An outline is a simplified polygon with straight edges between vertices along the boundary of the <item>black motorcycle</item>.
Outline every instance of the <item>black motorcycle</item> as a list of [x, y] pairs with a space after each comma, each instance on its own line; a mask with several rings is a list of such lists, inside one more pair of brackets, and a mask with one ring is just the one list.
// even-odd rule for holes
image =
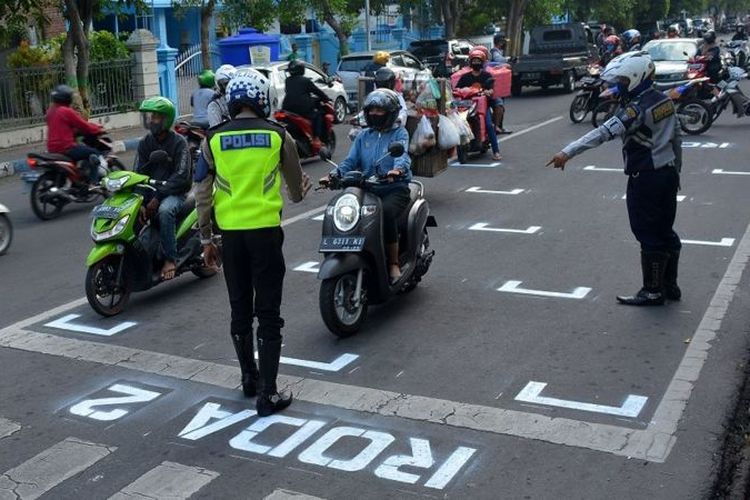
[[600, 94], [605, 90], [605, 83], [599, 76], [602, 68], [597, 65], [591, 65], [588, 69], [588, 75], [581, 78], [577, 83], [578, 91], [570, 105], [569, 116], [573, 123], [580, 123], [584, 121], [588, 113], [594, 113], [600, 101]]
[[[319, 297], [319, 306], [324, 323], [333, 334], [339, 337], [347, 337], [357, 332], [366, 318], [369, 304], [381, 304], [397, 294], [413, 290], [430, 267], [434, 254], [431, 249], [426, 228], [437, 226], [434, 217], [430, 215], [428, 202], [424, 197], [424, 185], [414, 181], [409, 184], [411, 201], [399, 222], [401, 279], [391, 283], [382, 232], [382, 208], [380, 198], [371, 192], [372, 188], [391, 180], [377, 177], [365, 178], [361, 172], [353, 171], [341, 177], [331, 177], [330, 181], [320, 189], [344, 190], [330, 201], [326, 210], [322, 228], [322, 237], [319, 251], [325, 255], [317, 277], [322, 280]], [[389, 155], [396, 157], [401, 156], [405, 150], [402, 144], [394, 143], [389, 146]], [[320, 158], [336, 166], [324, 150]]]

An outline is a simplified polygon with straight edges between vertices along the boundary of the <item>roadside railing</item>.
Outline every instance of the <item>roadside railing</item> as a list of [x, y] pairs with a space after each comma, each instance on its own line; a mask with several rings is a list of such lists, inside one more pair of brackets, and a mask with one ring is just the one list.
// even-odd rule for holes
[[[26, 127], [43, 123], [49, 103], [49, 94], [55, 86], [65, 82], [65, 74], [63, 65], [51, 65], [42, 67], [12, 69], [8, 68], [0, 70], [0, 128], [6, 130]], [[131, 58], [98, 62], [90, 64], [90, 73], [89, 98], [92, 110], [92, 116], [98, 116], [126, 112], [135, 109], [133, 89], [133, 72], [134, 64]]]

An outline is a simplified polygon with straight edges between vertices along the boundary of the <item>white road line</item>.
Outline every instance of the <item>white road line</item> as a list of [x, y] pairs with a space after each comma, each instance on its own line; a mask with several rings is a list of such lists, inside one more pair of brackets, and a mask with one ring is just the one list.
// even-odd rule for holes
[[293, 268], [294, 271], [312, 273], [318, 274], [319, 270], [320, 262], [316, 261], [308, 261]]
[[0, 417], [0, 439], [10, 436], [16, 432], [21, 429], [21, 425], [13, 421]]
[[359, 358], [359, 355], [348, 353], [344, 353], [331, 362], [323, 362], [307, 360], [281, 356], [280, 363], [283, 364], [307, 368], [329, 372], [338, 372]]
[[309, 495], [288, 490], [278, 489], [273, 492], [264, 498], [263, 500], [325, 500], [321, 498]]
[[312, 218], [311, 220], [316, 221], [324, 221], [325, 215], [326, 214], [321, 214], [317, 216]]
[[714, 169], [713, 171], [712, 169], [712, 174], [721, 175], [733, 175], [746, 176], [750, 176], [750, 172], [734, 171], [726, 171], [722, 169]]
[[572, 292], [566, 293], [527, 289], [519, 287], [523, 282], [512, 280], [507, 282], [496, 291], [518, 294], [530, 295], [554, 298], [577, 299], [579, 300], [585, 298], [592, 289], [587, 287], [577, 287]]
[[618, 407], [595, 404], [540, 396], [541, 392], [548, 385], [545, 383], [530, 381], [515, 397], [516, 400], [525, 402], [571, 409], [589, 412], [600, 413], [618, 416], [636, 418], [640, 413], [648, 399], [647, 397], [634, 395], [628, 395], [622, 405]]
[[165, 461], [149, 471], [112, 496], [108, 500], [131, 500], [139, 498], [148, 499], [158, 499], [181, 500], [189, 498], [221, 474], [202, 468], [183, 465], [175, 462]]
[[282, 221], [281, 226], [284, 227], [294, 223], [301, 220], [307, 219], [325, 210], [328, 205], [324, 205], [307, 211]]
[[488, 164], [482, 163], [467, 163], [463, 164], [456, 161], [454, 161], [449, 164], [450, 167], [469, 168], [494, 168], [501, 165], [501, 162], [486, 163]]
[[522, 193], [525, 191], [524, 189], [516, 188], [509, 191], [485, 190], [480, 187], [476, 186], [477, 187], [472, 187], [468, 188], [465, 192], [472, 193], [488, 194], [507, 195], [517, 195]]
[[467, 229], [475, 231], [497, 232], [502, 233], [525, 234], [534, 234], [542, 228], [539, 226], [530, 226], [526, 229], [522, 230], [518, 229], [492, 228], [488, 227], [489, 223], [477, 223]]
[[521, 136], [525, 134], [560, 120], [563, 119], [563, 116], [558, 116], [545, 121], [522, 130], [518, 131], [499, 139], [499, 142], [505, 142]]
[[583, 168], [584, 171], [591, 171], [612, 172], [618, 172], [622, 173], [624, 169], [612, 168], [597, 167], [593, 165], [588, 165]]
[[0, 498], [12, 498], [20, 500], [32, 500], [39, 497], [67, 479], [87, 469], [117, 449], [117, 448], [85, 441], [69, 437], [38, 454], [14, 468], [7, 471], [0, 476]]
[[82, 316], [79, 314], [69, 314], [46, 324], [44, 326], [63, 330], [102, 336], [112, 336], [138, 324], [135, 322], [122, 322], [108, 329], [99, 328], [75, 323], [72, 321]]
[[723, 238], [718, 242], [713, 241], [693, 240], [689, 240], [683, 239], [680, 241], [684, 244], [700, 245], [707, 246], [732, 247], [735, 242], [735, 238]]

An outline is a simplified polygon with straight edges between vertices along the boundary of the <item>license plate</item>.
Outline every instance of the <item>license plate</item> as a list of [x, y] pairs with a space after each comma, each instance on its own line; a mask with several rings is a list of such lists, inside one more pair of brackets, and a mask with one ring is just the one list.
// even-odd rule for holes
[[364, 237], [324, 237], [321, 242], [319, 252], [326, 252], [337, 251], [344, 252], [357, 252], [361, 251], [364, 245], [365, 239]]
[[521, 79], [524, 80], [537, 80], [541, 78], [541, 73], [525, 73], [521, 75]]
[[92, 215], [94, 218], [111, 219], [115, 219], [119, 218], [121, 211], [119, 208], [103, 205], [95, 207], [92, 211]]

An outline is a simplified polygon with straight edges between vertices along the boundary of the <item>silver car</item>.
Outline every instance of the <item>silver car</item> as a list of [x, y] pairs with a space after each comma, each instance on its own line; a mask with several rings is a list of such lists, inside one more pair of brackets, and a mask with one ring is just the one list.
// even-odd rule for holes
[[[358, 79], [372, 61], [376, 51], [351, 53], [342, 57], [338, 65], [337, 74], [342, 81], [347, 95], [349, 104], [352, 110], [357, 110], [358, 90]], [[404, 50], [389, 51], [390, 57], [387, 67], [391, 68], [402, 81], [405, 89], [415, 88], [416, 84], [427, 81], [433, 76], [431, 71], [415, 56], [409, 52]]]
[[[325, 75], [321, 70], [310, 64], [302, 61], [305, 66], [304, 76], [312, 81], [333, 101], [336, 123], [341, 123], [345, 120], [348, 108], [347, 97], [343, 84], [335, 78]], [[271, 89], [272, 113], [281, 108], [285, 94], [285, 82], [288, 75], [286, 71], [289, 61], [279, 61], [264, 65], [251, 66], [247, 65], [237, 67], [240, 69], [252, 67], [267, 76], [271, 83]]]
[[674, 39], [661, 39], [649, 41], [643, 48], [651, 57], [655, 65], [655, 85], [657, 89], [668, 89], [687, 83], [688, 59], [695, 56], [698, 52], [700, 40], [684, 38], [676, 38]]

